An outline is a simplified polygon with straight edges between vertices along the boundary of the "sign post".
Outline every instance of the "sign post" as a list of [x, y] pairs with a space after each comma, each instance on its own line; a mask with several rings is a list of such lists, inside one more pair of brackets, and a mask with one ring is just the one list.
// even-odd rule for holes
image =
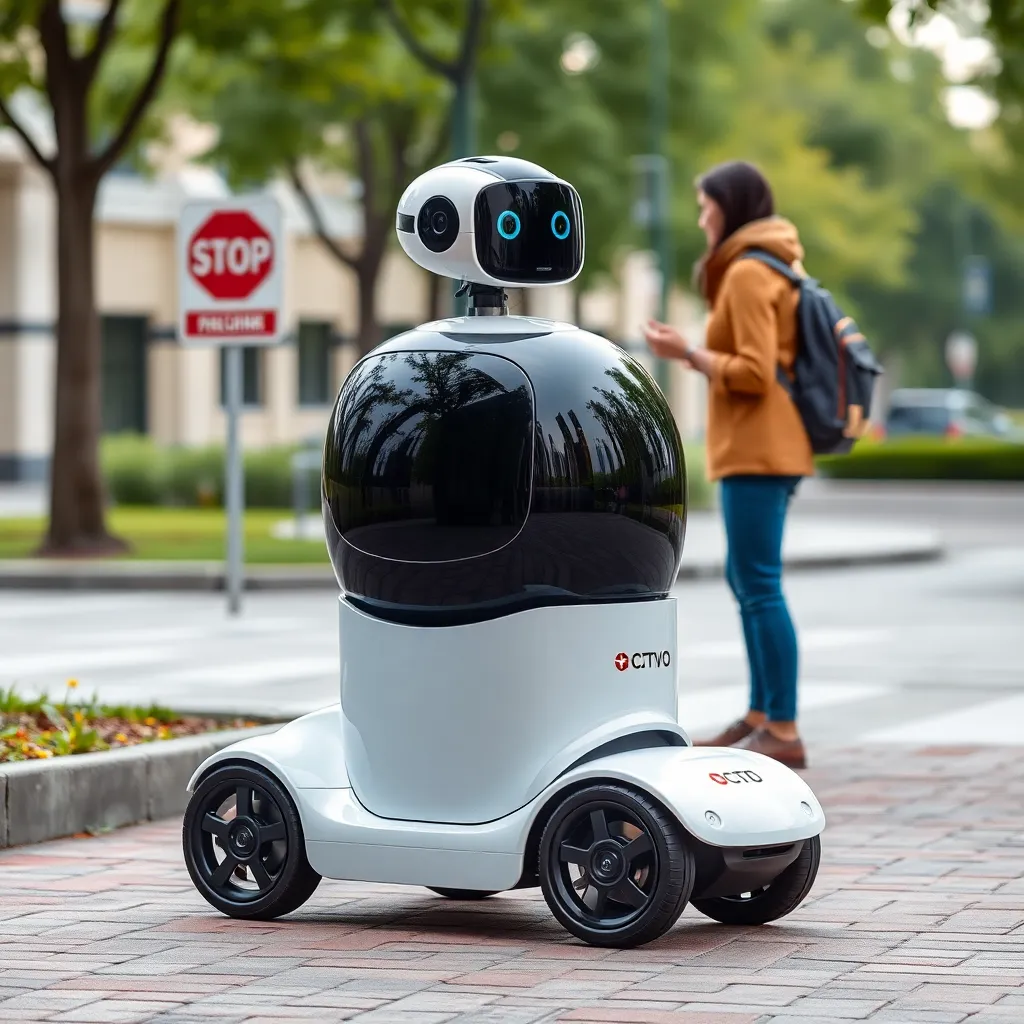
[[972, 382], [977, 360], [977, 342], [973, 335], [966, 332], [958, 331], [951, 334], [947, 339], [945, 351], [947, 364], [955, 380], [961, 388], [969, 388]]
[[194, 201], [183, 206], [178, 223], [179, 341], [183, 346], [223, 346], [224, 398], [226, 421], [225, 503], [227, 516], [226, 559], [226, 586], [229, 614], [238, 614], [241, 608], [244, 556], [243, 544], [244, 480], [240, 432], [240, 416], [244, 400], [243, 347], [278, 343], [282, 334], [283, 262], [282, 216], [278, 202], [268, 195], [248, 198]]

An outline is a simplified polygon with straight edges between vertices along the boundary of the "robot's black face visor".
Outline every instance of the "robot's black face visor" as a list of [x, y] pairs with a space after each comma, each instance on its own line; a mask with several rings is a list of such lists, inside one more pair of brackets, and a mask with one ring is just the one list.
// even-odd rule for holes
[[481, 190], [476, 199], [474, 214], [477, 258], [483, 270], [494, 278], [525, 283], [568, 281], [579, 271], [583, 260], [582, 208], [577, 194], [570, 186], [551, 181], [498, 182]]

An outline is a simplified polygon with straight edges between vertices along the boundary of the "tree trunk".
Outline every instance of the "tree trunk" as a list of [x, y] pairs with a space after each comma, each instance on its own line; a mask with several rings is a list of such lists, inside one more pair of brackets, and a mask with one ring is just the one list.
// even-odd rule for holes
[[431, 273], [428, 276], [428, 319], [432, 321], [440, 319], [448, 315], [451, 295], [450, 280]]
[[100, 333], [94, 288], [94, 211], [97, 183], [73, 165], [59, 167], [54, 177], [57, 194], [57, 275], [58, 279], [57, 354], [53, 456], [51, 469], [49, 530], [39, 553], [46, 555], [106, 555], [127, 550], [124, 542], [108, 534], [105, 523], [104, 494], [98, 450], [101, 433]]
[[356, 269], [358, 289], [358, 324], [357, 341], [360, 356], [367, 355], [380, 341], [380, 327], [377, 321], [376, 298], [375, 293], [381, 260], [367, 259], [364, 241], [364, 253]]

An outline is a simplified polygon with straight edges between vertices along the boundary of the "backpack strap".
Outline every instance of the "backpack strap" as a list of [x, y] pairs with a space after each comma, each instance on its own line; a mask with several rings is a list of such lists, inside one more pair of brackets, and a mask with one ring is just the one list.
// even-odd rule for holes
[[[743, 253], [739, 259], [754, 259], [779, 273], [796, 286], [801, 285], [803, 280], [788, 264], [773, 255], [762, 250], [752, 249]], [[793, 384], [780, 365], [776, 365], [776, 379], [790, 397], [793, 398]]]
[[800, 285], [804, 279], [789, 265], [780, 259], [769, 253], [758, 249], [749, 249], [738, 258], [743, 259], [754, 259], [779, 273], [795, 285]]

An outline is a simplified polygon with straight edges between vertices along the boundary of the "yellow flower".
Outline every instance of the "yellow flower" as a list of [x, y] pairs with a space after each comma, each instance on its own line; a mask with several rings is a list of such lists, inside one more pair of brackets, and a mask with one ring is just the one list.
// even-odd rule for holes
[[74, 689], [78, 688], [79, 684], [78, 680], [72, 678], [67, 681], [67, 687], [70, 689]]
[[153, 727], [157, 724], [157, 720], [154, 717], [150, 716], [144, 719], [144, 724], [149, 727]]
[[34, 752], [34, 756], [39, 759], [44, 759], [51, 758], [53, 755], [52, 751], [43, 749], [38, 749]]
[[123, 733], [117, 733], [114, 738], [117, 742], [122, 743], [127, 743], [128, 737]]
[[77, 724], [81, 724], [84, 720], [84, 714], [80, 711], [75, 711], [73, 716], [74, 720]]

